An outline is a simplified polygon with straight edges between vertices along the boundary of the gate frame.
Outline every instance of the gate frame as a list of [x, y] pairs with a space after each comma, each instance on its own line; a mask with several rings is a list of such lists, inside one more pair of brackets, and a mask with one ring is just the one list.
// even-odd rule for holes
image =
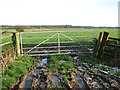
[[[69, 54], [81, 54], [82, 52], [76, 53], [61, 53], [62, 50], [60, 50], [61, 47], [65, 47], [64, 46], [60, 46], [61, 43], [70, 43], [70, 42], [71, 41], [64, 42], [60, 42], [60, 38], [67, 38], [71, 40], [72, 42], [71, 43], [74, 42], [78, 43], [79, 44], [80, 44], [80, 46], [89, 46], [91, 45], [81, 45], [80, 43], [81, 42], [92, 42], [95, 40], [91, 41], [74, 41], [71, 37], [75, 38], [74, 37], [78, 38], [76, 37], [80, 38], [78, 37], [90, 37], [94, 39], [95, 37], [95, 32], [93, 31], [50, 31], [48, 32], [20, 32], [21, 44], [21, 52], [23, 57], [25, 55], [30, 56], [37, 56], [50, 55], [54, 55]], [[38, 48], [54, 48], [52, 47], [56, 48], [55, 47], [57, 48], [58, 47], [58, 50], [54, 50], [56, 51], [54, 53], [56, 54], [42, 54], [38, 55], [40, 54], [34, 55], [27, 55], [27, 53], [31, 52], [33, 49]], [[38, 43], [33, 43], [38, 45], [36, 45], [25, 53], [26, 54], [22, 54], [24, 53], [23, 50], [25, 49], [29, 49], [27, 48], [23, 48], [23, 44], [34, 44], [32, 43], [22, 43], [22, 39], [43, 39], [44, 38], [48, 38], [42, 42]], [[22, 34], [24, 34], [25, 33], [56, 33], [50, 37], [46, 37], [36, 38], [22, 38]], [[74, 36], [68, 37], [70, 36], [66, 36], [66, 35], [62, 33], [66, 33], [69, 32], [71, 33], [74, 32], [78, 33], [76, 32], [93, 32], [93, 36]], [[47, 44], [48, 43], [52, 43], [50, 44], [54, 43], [58, 43], [58, 46], [49, 47], [37, 47], [41, 45], [41, 44], [45, 44], [45, 43]], [[52, 38], [54, 38], [54, 37], [54, 36], [58, 35], [58, 37], [55, 37], [56, 38], [58, 38], [58, 42], [49, 42], [46, 43], [46, 40], [47, 41]], [[60, 34], [64, 36], [65, 37], [60, 37]], [[84, 52], [85, 53], [94, 53], [92, 52]], [[68, 47], [70, 46], [65, 46]], [[74, 45], [73, 47], [75, 47]], [[41, 52], [43, 52], [42, 50]]]

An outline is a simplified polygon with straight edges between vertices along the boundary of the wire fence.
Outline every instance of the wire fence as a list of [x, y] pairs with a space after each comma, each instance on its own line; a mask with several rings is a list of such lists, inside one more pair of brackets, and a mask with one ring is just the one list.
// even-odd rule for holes
[[[8, 69], [8, 65], [12, 63], [16, 56], [15, 48], [13, 44], [13, 41], [9, 42], [8, 42], [1, 44], [0, 45], [1, 49], [2, 48], [0, 51], [0, 61], [2, 65], [2, 70], [3, 72], [2, 73], [4, 74], [4, 70], [5, 68]], [[2, 49], [3, 49], [3, 50], [2, 51]]]

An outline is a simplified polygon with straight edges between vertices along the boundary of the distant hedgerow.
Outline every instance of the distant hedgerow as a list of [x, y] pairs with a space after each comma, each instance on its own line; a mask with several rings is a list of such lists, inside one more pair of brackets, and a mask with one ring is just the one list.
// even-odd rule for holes
[[16, 26], [16, 31], [19, 32], [24, 32], [24, 30], [22, 26]]

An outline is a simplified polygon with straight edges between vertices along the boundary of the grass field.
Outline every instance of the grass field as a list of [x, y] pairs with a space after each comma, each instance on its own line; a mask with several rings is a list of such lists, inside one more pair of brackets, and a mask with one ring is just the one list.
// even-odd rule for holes
[[[118, 38], [118, 29], [84, 29], [84, 28], [82, 29], [82, 28], [57, 28], [56, 29], [54, 28], [54, 29], [51, 28], [51, 29], [26, 29], [24, 30], [25, 32], [41, 32], [41, 31], [90, 31], [93, 30], [95, 32], [95, 37], [97, 37], [98, 38], [100, 32], [104, 32], [105, 31], [105, 32], [109, 32], [111, 37]], [[2, 40], [2, 43], [8, 42], [7, 41], [11, 41], [11, 38], [10, 37]], [[16, 30], [2, 30], [3, 33], [4, 31], [15, 32]], [[30, 37], [32, 36], [32, 37], [40, 37], [39, 35], [38, 36], [37, 35], [32, 35]], [[4, 34], [2, 36], [5, 36], [9, 34]], [[46, 35], [41, 35], [45, 37], [45, 36], [48, 36], [47, 34]], [[85, 35], [86, 33], [84, 33]], [[49, 36], [50, 36], [50, 33]], [[72, 34], [74, 34], [72, 33]], [[87, 34], [88, 34], [88, 33]], [[29, 36], [28, 36], [29, 37]]]
[[[51, 38], [54, 34], [55, 36], [47, 41], [48, 42], [57, 42], [58, 40], [58, 34], [55, 34], [58, 32], [54, 33], [24, 33], [22, 34], [22, 38], [24, 38], [23, 41], [23, 43], [38, 43], [43, 41], [49, 38], [50, 36]], [[93, 34], [95, 33], [91, 32], [63, 32], [59, 35], [60, 37], [60, 41], [62, 42], [69, 41], [73, 41], [71, 40], [70, 39], [70, 38], [74, 40], [75, 41], [84, 41], [91, 40], [93, 38]], [[84, 37], [78, 37], [81, 36], [89, 36], [87, 37], [82, 38]], [[69, 36], [67, 37], [71, 37], [69, 38], [65, 37], [64, 35]], [[89, 37], [90, 36], [92, 37]]]
[[[99, 37], [99, 33], [102, 32], [109, 32], [109, 36], [111, 37], [118, 38], [118, 29], [92, 29], [78, 28], [53, 28], [53, 29], [51, 28], [49, 29], [24, 29], [25, 32], [41, 32], [56, 31], [94, 31], [95, 33], [95, 37], [97, 38]], [[34, 38], [46, 37], [50, 37], [54, 34], [56, 33], [46, 33], [44, 34], [23, 34], [22, 38]], [[71, 36], [89, 36], [93, 35], [93, 32], [89, 33], [88, 32], [84, 33], [62, 33], [70, 37]], [[45, 39], [24, 39], [23, 42], [24, 43], [39, 43], [47, 39], [48, 38], [43, 38]], [[87, 38], [71, 38], [76, 41], [81, 41], [92, 40], [92, 38], [91, 38], [85, 37]], [[3, 41], [1, 42], [0, 43], [5, 43], [9, 41], [12, 41], [12, 37], [8, 37], [1, 40]], [[54, 36], [55, 38], [48, 40], [48, 42], [57, 42], [58, 40], [58, 35]], [[59, 36], [64, 38], [60, 38], [60, 41], [71, 41], [67, 38], [66, 38], [62, 35]], [[2, 32], [6, 31], [11, 32], [16, 32], [16, 30], [2, 30]], [[4, 35], [4, 37], [9, 35], [11, 33], [7, 34], [9, 33], [5, 34], [2, 34], [3, 37]], [[4, 51], [6, 47], [5, 45], [3, 48], [2, 46], [2, 50]]]

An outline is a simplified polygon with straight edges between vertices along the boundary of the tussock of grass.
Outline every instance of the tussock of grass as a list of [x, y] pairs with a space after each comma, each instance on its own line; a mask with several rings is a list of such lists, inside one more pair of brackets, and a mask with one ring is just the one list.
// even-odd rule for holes
[[[73, 67], [72, 57], [68, 55], [57, 55], [53, 56], [50, 56], [50, 63], [51, 63], [49, 67], [49, 71], [53, 71], [60, 70], [72, 69]], [[66, 61], [64, 62], [59, 62], [62, 60]]]
[[25, 56], [26, 57], [20, 57], [13, 62], [13, 63], [7, 71], [5, 68], [5, 72], [3, 77], [2, 78], [2, 88], [7, 88], [5, 89], [9, 88], [10, 88], [10, 87], [13, 83], [17, 83], [17, 82], [21, 76], [27, 73], [28, 73], [28, 69], [31, 65], [35, 59], [36, 58], [33, 58]]

